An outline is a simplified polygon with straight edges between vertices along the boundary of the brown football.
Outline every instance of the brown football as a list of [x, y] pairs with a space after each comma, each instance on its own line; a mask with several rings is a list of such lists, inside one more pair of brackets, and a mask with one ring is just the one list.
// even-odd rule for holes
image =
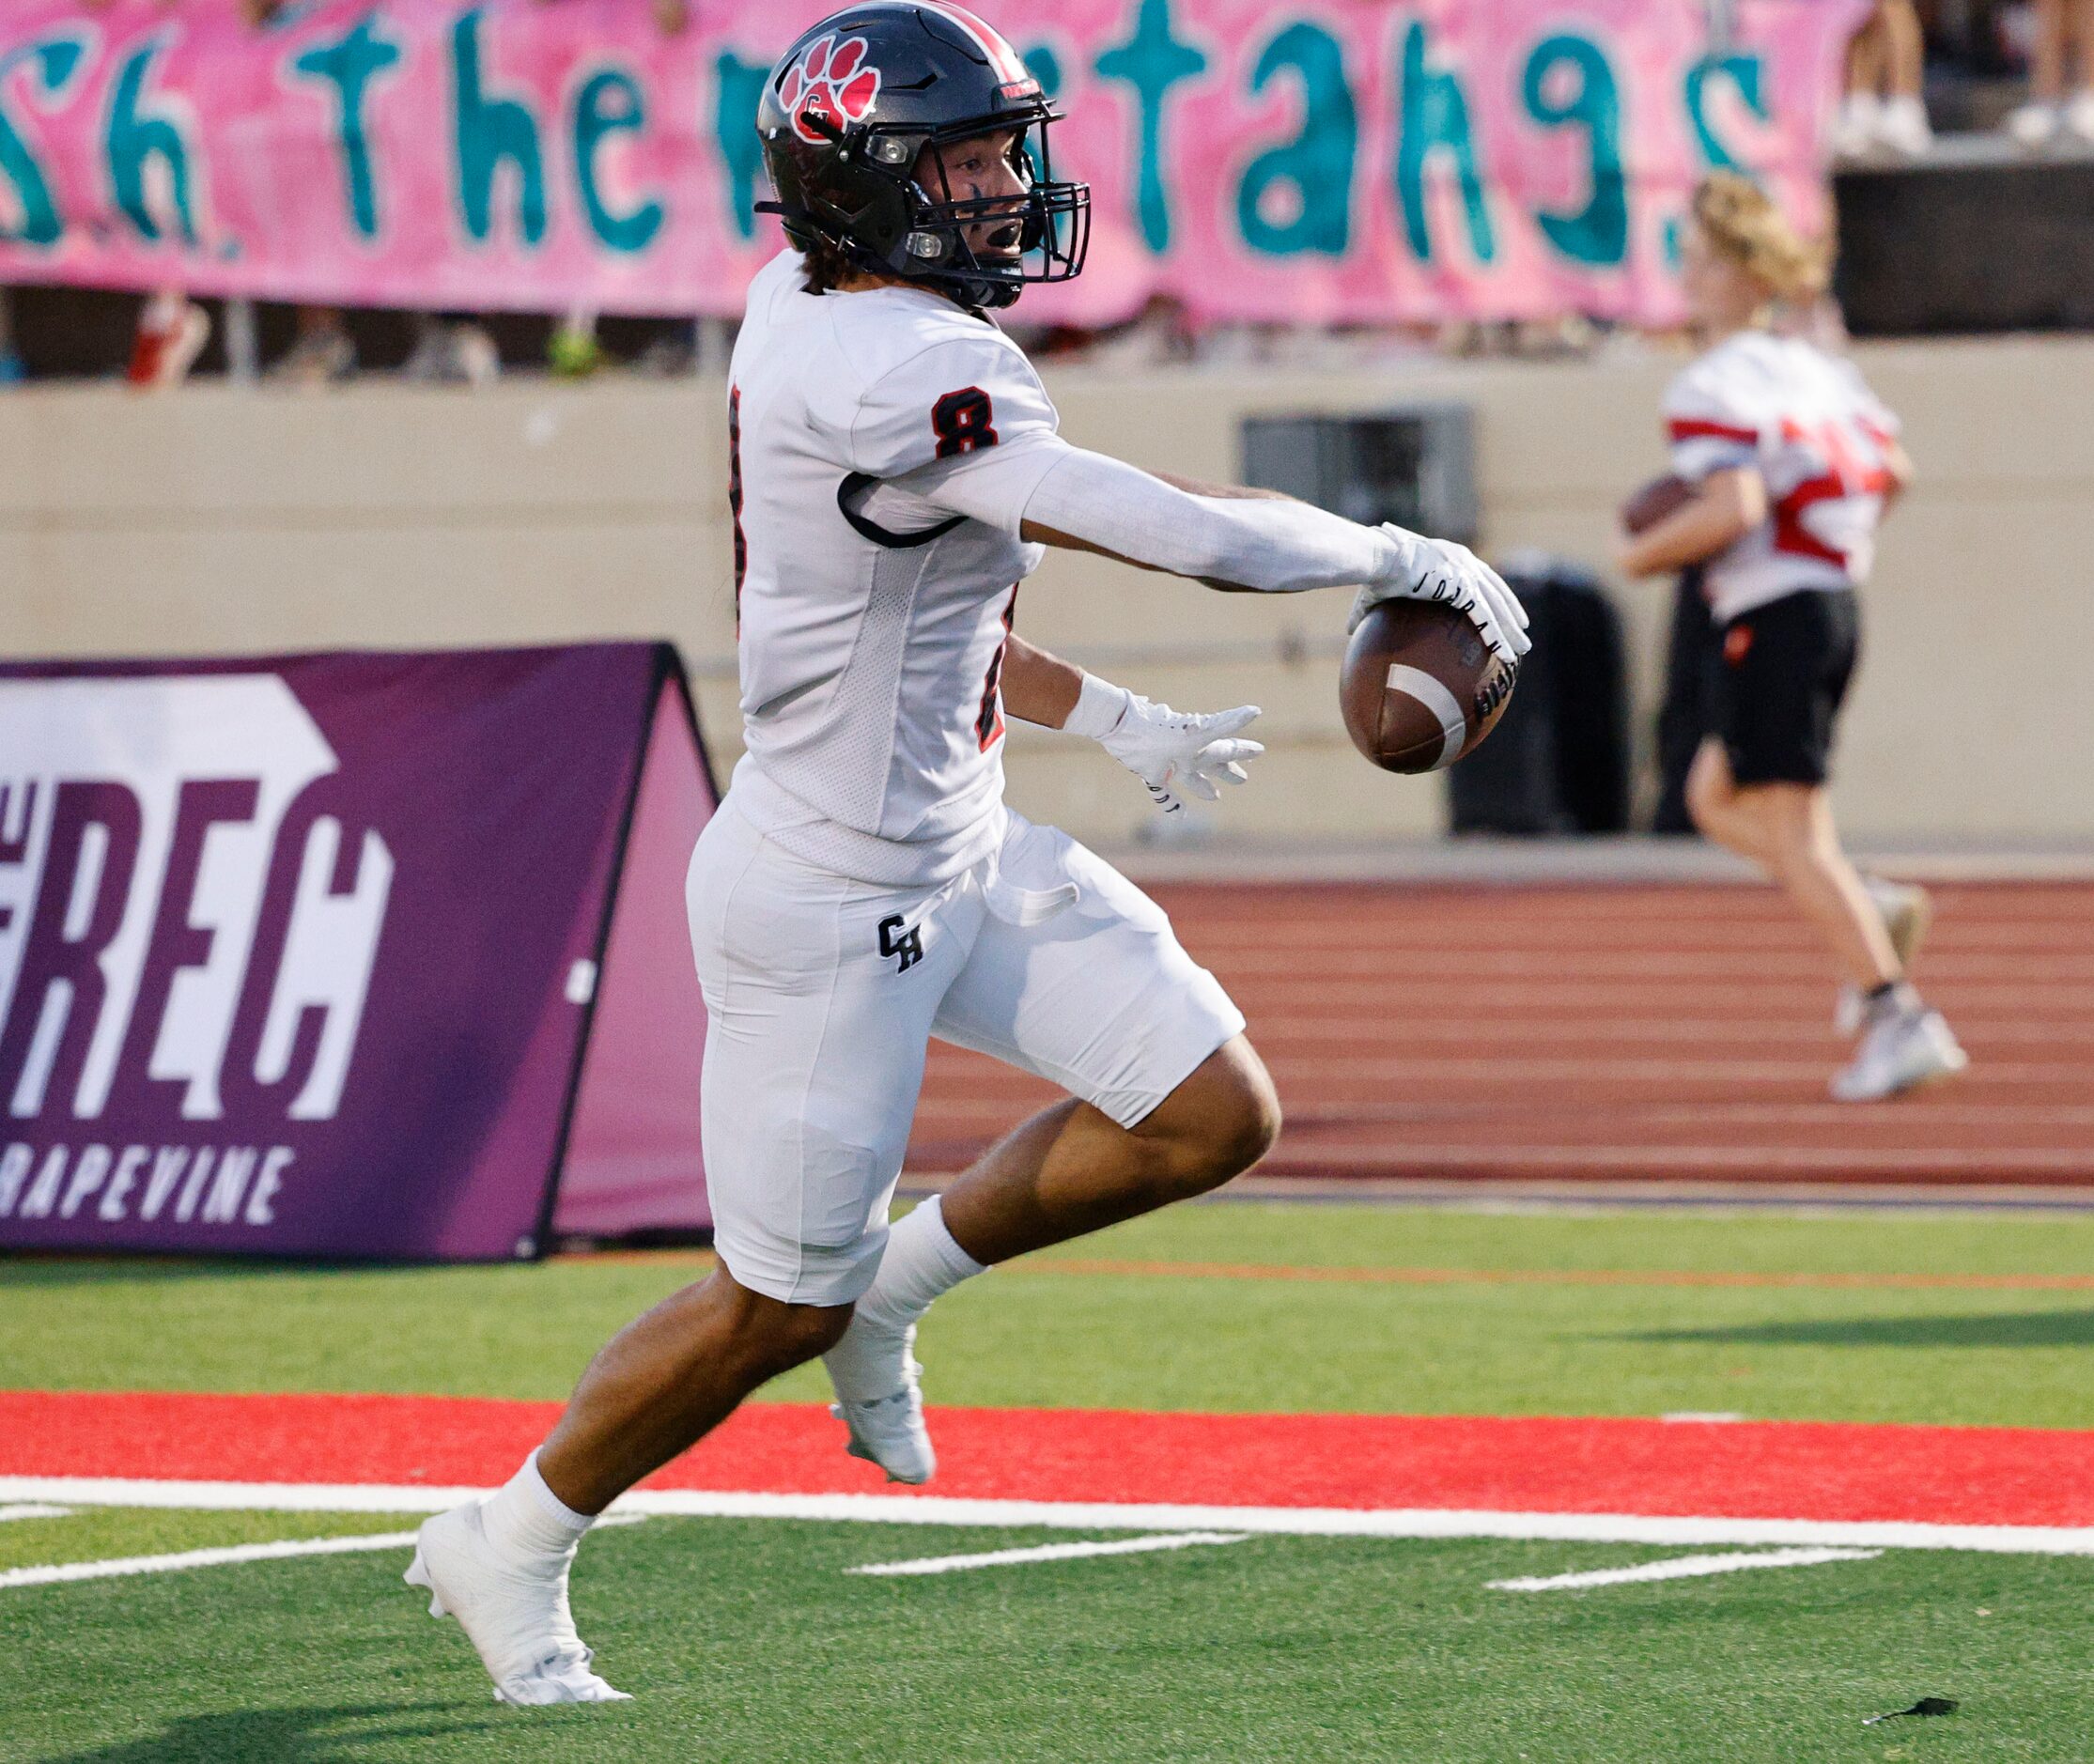
[[1697, 492], [1694, 485], [1673, 473], [1650, 481], [1623, 502], [1619, 512], [1620, 522], [1629, 536], [1637, 536], [1659, 523], [1691, 500]]
[[1473, 750], [1497, 723], [1512, 695], [1518, 669], [1489, 651], [1472, 622], [1448, 604], [1392, 599], [1373, 608], [1352, 636], [1341, 671], [1341, 704], [1347, 729], [1357, 748], [1377, 766], [1399, 773], [1419, 774], [1441, 769]]

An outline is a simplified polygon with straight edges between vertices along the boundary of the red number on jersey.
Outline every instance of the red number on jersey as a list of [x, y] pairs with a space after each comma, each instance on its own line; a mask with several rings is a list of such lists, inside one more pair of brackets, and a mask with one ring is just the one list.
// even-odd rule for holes
[[997, 446], [999, 438], [993, 424], [993, 407], [988, 395], [978, 387], [970, 387], [944, 395], [934, 407], [931, 423], [938, 438], [937, 457], [954, 457], [977, 449]]
[[985, 689], [974, 725], [980, 750], [985, 751], [1006, 734], [1000, 691], [1000, 678], [1008, 645], [1008, 636], [1014, 626], [1017, 586], [1014, 585], [1003, 616], [1005, 641], [1000, 643], [988, 668]]
[[1827, 421], [1808, 427], [1785, 418], [1781, 427], [1785, 442], [1809, 448], [1824, 464], [1826, 470], [1800, 483], [1777, 502], [1774, 511], [1774, 542], [1776, 549], [1786, 554], [1814, 558], [1848, 571], [1853, 565], [1849, 554], [1806, 529], [1802, 517], [1810, 506], [1857, 496], [1885, 494], [1893, 482], [1885, 464], [1881, 439], [1860, 426]]

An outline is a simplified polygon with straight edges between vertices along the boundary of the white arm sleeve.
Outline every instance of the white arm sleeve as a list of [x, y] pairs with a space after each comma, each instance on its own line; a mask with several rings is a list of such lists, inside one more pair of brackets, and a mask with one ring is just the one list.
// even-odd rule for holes
[[1377, 582], [1401, 571], [1405, 554], [1390, 536], [1303, 503], [1279, 500], [1204, 497], [1180, 490], [1130, 465], [1041, 435], [1021, 449], [992, 450], [909, 475], [907, 486], [939, 506], [1015, 534], [1027, 520], [1136, 562], [1189, 578], [1207, 578], [1268, 593]]

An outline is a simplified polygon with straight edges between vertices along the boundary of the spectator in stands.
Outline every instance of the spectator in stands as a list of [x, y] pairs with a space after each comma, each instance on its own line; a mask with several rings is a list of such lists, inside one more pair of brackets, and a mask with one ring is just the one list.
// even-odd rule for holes
[[132, 357], [126, 371], [126, 381], [135, 389], [150, 391], [166, 390], [183, 384], [209, 338], [211, 327], [209, 315], [178, 286], [167, 286], [153, 294], [141, 308]]
[[1924, 156], [1931, 147], [1932, 133], [1923, 99], [1924, 39], [1914, 0], [1877, 0], [1869, 18], [1849, 44], [1846, 92], [1835, 133], [1835, 152], [1840, 158], [1858, 158], [1883, 149], [1909, 157]]
[[296, 334], [292, 348], [268, 370], [270, 379], [280, 383], [314, 389], [350, 379], [357, 369], [357, 354], [341, 309], [328, 306], [302, 305], [296, 309]]
[[491, 335], [469, 315], [460, 313], [418, 313], [412, 316], [413, 346], [401, 372], [411, 381], [434, 384], [485, 386], [501, 378], [500, 352]]
[[5, 287], [0, 287], [0, 386], [18, 384], [27, 379], [26, 365], [14, 341], [11, 302]]
[[[2007, 132], [2023, 147], [2037, 150], [2062, 136], [2094, 144], [2094, 0], [2036, 0], [2031, 100], [2010, 113], [2006, 121]], [[2068, 63], [2075, 61], [2069, 82]]]

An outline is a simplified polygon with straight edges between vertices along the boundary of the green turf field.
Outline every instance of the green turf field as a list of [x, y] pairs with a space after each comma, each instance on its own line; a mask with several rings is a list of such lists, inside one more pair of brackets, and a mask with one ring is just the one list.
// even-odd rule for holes
[[[539, 1712], [499, 1710], [455, 1625], [431, 1623], [398, 1579], [405, 1549], [0, 1590], [0, 1759], [327, 1764], [403, 1759], [1101, 1759], [1732, 1760], [2094, 1759], [2094, 1559], [1921, 1552], [1701, 1579], [1530, 1594], [1492, 1589], [1490, 1580], [1622, 1566], [1679, 1553], [1618, 1545], [1269, 1537], [1175, 1551], [881, 1580], [845, 1571], [870, 1563], [1070, 1540], [1072, 1532], [658, 1518], [593, 1538], [577, 1578], [578, 1615], [607, 1675], [643, 1697], [617, 1709]], [[2094, 1428], [2094, 1290], [2064, 1284], [2094, 1275], [2094, 1218], [1961, 1215], [1512, 1215], [1252, 1203], [1189, 1207], [1072, 1247], [1063, 1261], [1206, 1265], [1208, 1273], [1002, 1269], [941, 1304], [921, 1344], [934, 1402], [1194, 1410], [1625, 1415], [1718, 1410], [1761, 1416]], [[0, 1385], [19, 1389], [358, 1390], [557, 1398], [605, 1333], [701, 1269], [689, 1257], [460, 1270], [296, 1271], [114, 1262], [0, 1261]], [[411, 1516], [131, 1510], [0, 1521], [0, 1569], [412, 1528]], [[1983, 1279], [1994, 1285], [1670, 1285], [1653, 1277], [1694, 1274]], [[1453, 1280], [1249, 1278], [1213, 1266], [1466, 1273]], [[1962, 1699], [1952, 1717], [1859, 1725], [1928, 1694]], [[1623, 1280], [1527, 1284], [1495, 1277], [1554, 1271]], [[807, 1401], [823, 1390], [804, 1373], [766, 1393]]]
[[[607, 1673], [645, 1694], [616, 1709], [523, 1712], [496, 1708], [457, 1629], [422, 1617], [391, 1554], [290, 1562], [0, 1593], [0, 1756], [14, 1759], [188, 1764], [457, 1759], [814, 1760], [1599, 1760], [2086, 1759], [2091, 1705], [2087, 1612], [2094, 1565], [1927, 1553], [1699, 1581], [1531, 1595], [1490, 1590], [1489, 1579], [1625, 1564], [1663, 1554], [1620, 1547], [1264, 1539], [1220, 1547], [893, 1580], [849, 1576], [853, 1565], [1041, 1541], [1040, 1532], [657, 1519], [595, 1538], [577, 1588], [578, 1617]], [[1860, 1719], [1929, 1694], [1960, 1697], [1955, 1716], [1863, 1728]]]
[[[1327, 1205], [1231, 1203], [1181, 1209], [1000, 1270], [956, 1291], [930, 1317], [921, 1344], [932, 1400], [949, 1403], [1222, 1411], [1652, 1415], [1680, 1410], [1739, 1411], [1757, 1417], [2094, 1427], [2094, 1290], [1357, 1283], [1053, 1272], [1057, 1261], [1125, 1261], [1373, 1269], [1649, 1271], [2087, 1277], [2094, 1275], [2094, 1216], [1867, 1214], [1807, 1217], [1686, 1214], [1502, 1215]], [[238, 1391], [341, 1390], [561, 1399], [598, 1343], [644, 1307], [704, 1271], [691, 1257], [469, 1269], [289, 1272], [249, 1266], [54, 1261], [0, 1263], [0, 1327], [7, 1387]], [[812, 1368], [772, 1385], [767, 1396], [810, 1401], [827, 1392]]]

